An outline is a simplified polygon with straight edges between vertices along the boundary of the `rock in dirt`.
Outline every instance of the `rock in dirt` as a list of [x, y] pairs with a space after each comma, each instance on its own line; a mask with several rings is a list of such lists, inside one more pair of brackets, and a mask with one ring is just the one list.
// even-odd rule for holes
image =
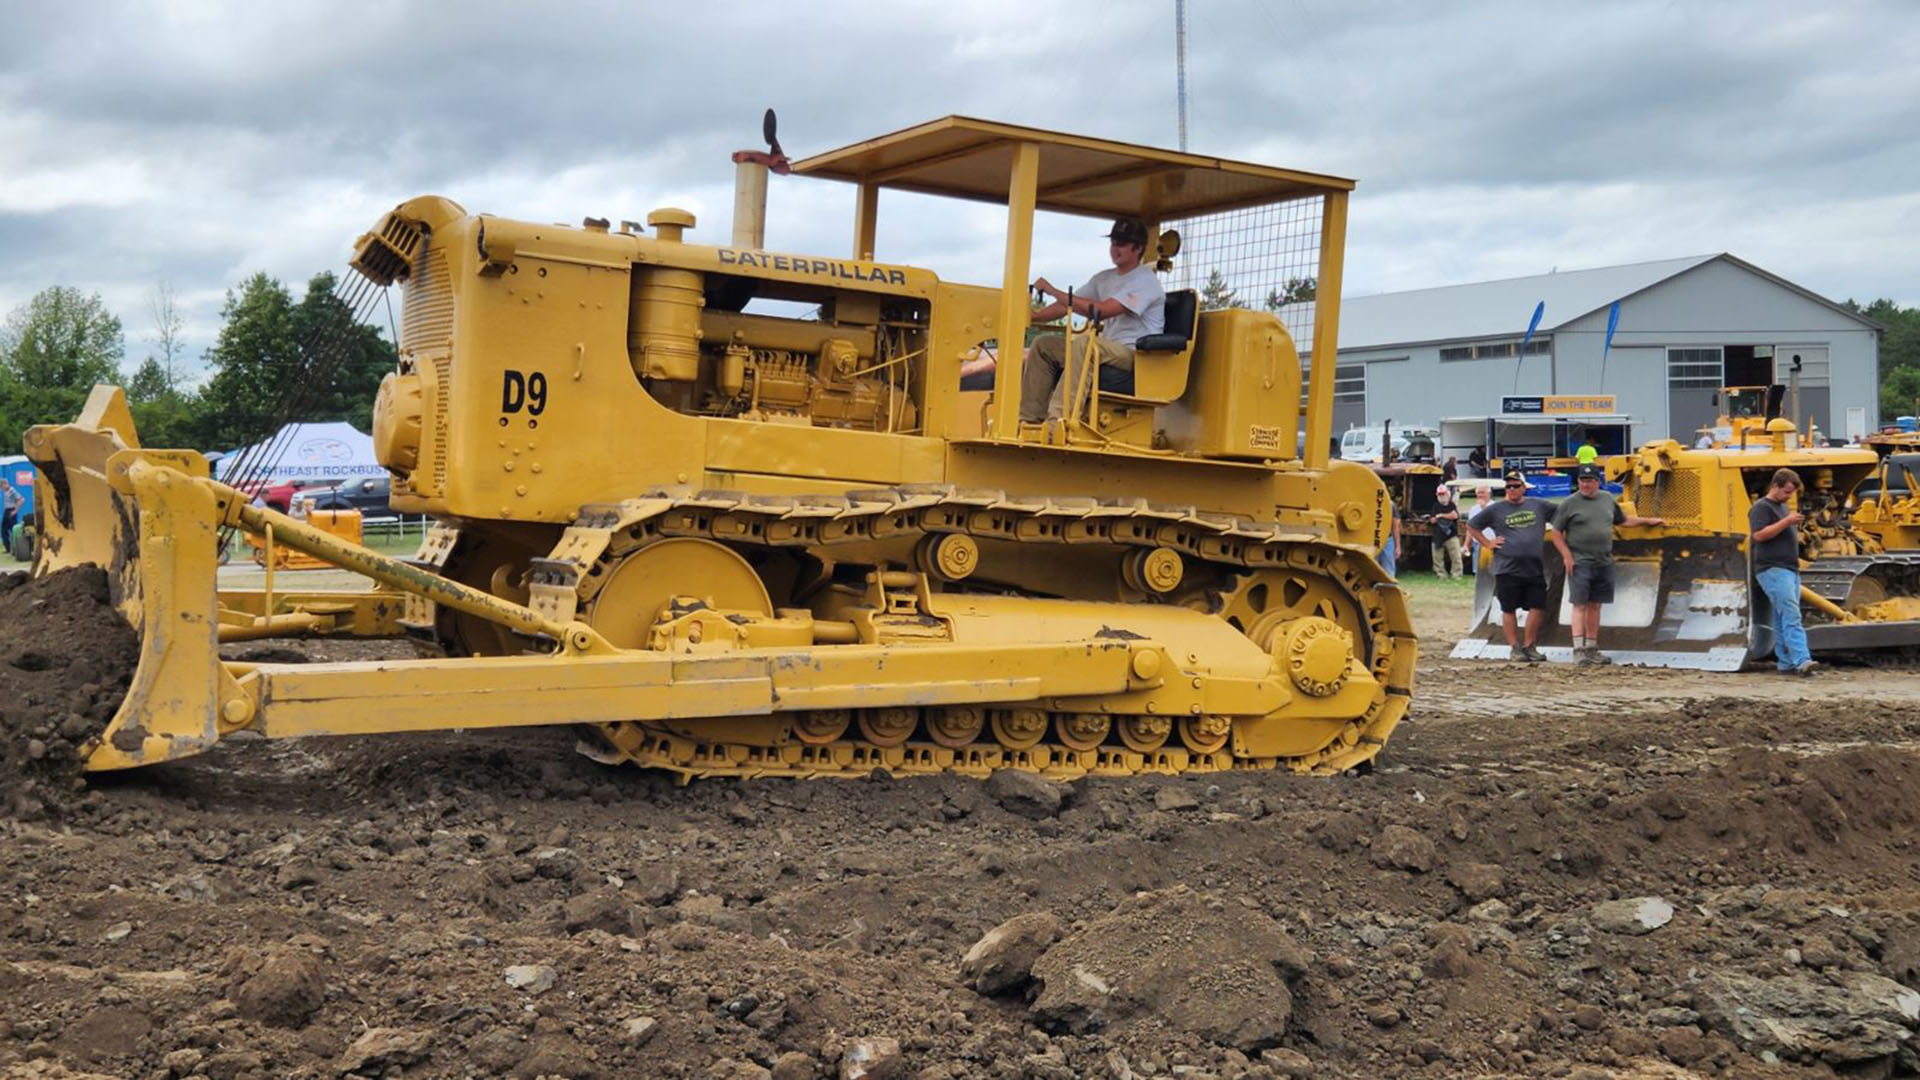
[[1162, 811], [1182, 811], [1198, 809], [1200, 805], [1199, 799], [1185, 787], [1177, 785], [1168, 785], [1159, 788], [1154, 794], [1155, 808]]
[[1061, 937], [1064, 929], [1059, 919], [1047, 911], [1019, 915], [1002, 923], [986, 933], [964, 955], [961, 966], [963, 979], [977, 992], [988, 995], [1006, 993], [1023, 987], [1029, 982], [1032, 966], [1044, 951]]
[[1385, 826], [1372, 848], [1373, 861], [1379, 866], [1424, 874], [1433, 868], [1437, 855], [1434, 843], [1418, 831], [1398, 824]]
[[1469, 903], [1477, 903], [1503, 894], [1506, 887], [1506, 877], [1504, 868], [1496, 864], [1482, 863], [1464, 863], [1448, 866], [1447, 879]]
[[227, 996], [234, 1002], [238, 1016], [274, 1026], [297, 1029], [306, 1026], [324, 1003], [327, 982], [326, 969], [320, 957], [305, 949], [277, 948], [268, 950], [239, 949], [230, 954], [225, 966]]
[[342, 1074], [383, 1071], [390, 1067], [403, 1067], [424, 1060], [430, 1052], [430, 1039], [426, 1033], [384, 1027], [369, 1029], [347, 1048], [336, 1066]]
[[806, 1054], [795, 1051], [790, 1051], [780, 1055], [773, 1063], [770, 1070], [771, 1080], [816, 1080], [818, 1073], [815, 1060]]
[[1035, 1021], [1050, 1031], [1083, 1034], [1130, 1022], [1163, 1024], [1249, 1054], [1280, 1043], [1294, 1004], [1289, 984], [1306, 972], [1311, 958], [1279, 925], [1265, 915], [1183, 887], [1138, 895], [1049, 948], [1033, 966], [1033, 976], [1042, 986], [1031, 1008]]
[[1304, 1053], [1290, 1048], [1272, 1048], [1262, 1052], [1259, 1060], [1277, 1075], [1292, 1080], [1306, 1080], [1314, 1075], [1313, 1062]]
[[888, 1037], [870, 1037], [856, 1040], [843, 1052], [840, 1065], [840, 1080], [902, 1080], [907, 1074], [907, 1063], [898, 1040]]
[[1704, 1022], [1727, 1035], [1748, 1052], [1756, 1055], [1769, 1051], [1783, 1058], [1820, 1061], [1840, 1066], [1879, 1060], [1897, 1054], [1920, 1028], [1920, 992], [1883, 977], [1863, 972], [1843, 972], [1828, 980], [1796, 976], [1763, 978], [1737, 973], [1710, 975], [1702, 984], [1697, 1003]]
[[531, 995], [537, 995], [549, 991], [555, 984], [558, 975], [553, 967], [543, 964], [517, 965], [506, 968], [503, 973], [504, 980], [509, 987], [520, 990]]
[[628, 1019], [622, 1025], [622, 1041], [631, 1047], [639, 1047], [648, 1042], [657, 1032], [658, 1021], [653, 1016], [642, 1016]]
[[1029, 772], [1011, 769], [1003, 769], [992, 774], [986, 785], [987, 792], [1002, 807], [1012, 813], [1035, 820], [1057, 816], [1064, 804], [1068, 789], [1064, 785]]
[[1637, 897], [1602, 902], [1592, 908], [1589, 916], [1595, 928], [1610, 933], [1626, 935], [1643, 935], [1667, 925], [1675, 914], [1672, 905], [1659, 897]]
[[636, 909], [622, 895], [610, 889], [602, 889], [569, 898], [563, 906], [563, 927], [568, 934], [576, 934], [593, 928], [617, 935], [628, 935], [636, 933]]
[[582, 868], [582, 861], [572, 849], [564, 847], [547, 847], [535, 852], [532, 860], [535, 873], [542, 878], [567, 881], [573, 880]]

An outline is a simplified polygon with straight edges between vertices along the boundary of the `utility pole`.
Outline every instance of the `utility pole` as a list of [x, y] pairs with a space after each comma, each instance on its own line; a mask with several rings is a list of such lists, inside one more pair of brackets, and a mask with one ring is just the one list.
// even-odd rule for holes
[[1178, 149], [1186, 152], [1188, 145], [1186, 67], [1186, 0], [1175, 0], [1176, 32], [1176, 88], [1178, 119]]

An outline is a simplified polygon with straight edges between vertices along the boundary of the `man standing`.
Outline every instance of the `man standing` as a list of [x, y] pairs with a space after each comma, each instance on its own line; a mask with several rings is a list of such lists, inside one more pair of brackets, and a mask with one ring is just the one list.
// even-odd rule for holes
[[1585, 665], [1612, 663], [1599, 652], [1600, 608], [1615, 599], [1612, 551], [1614, 526], [1663, 525], [1663, 519], [1626, 515], [1610, 494], [1600, 489], [1601, 472], [1597, 464], [1582, 464], [1576, 470], [1576, 491], [1560, 503], [1551, 521], [1552, 537], [1566, 568], [1566, 590], [1571, 607], [1575, 662]]
[[1459, 508], [1453, 501], [1451, 488], [1443, 482], [1436, 489], [1436, 508], [1430, 517], [1432, 564], [1436, 576], [1445, 579], [1462, 577], [1461, 542], [1458, 533], [1460, 522]]
[[[1142, 262], [1147, 237], [1144, 225], [1136, 219], [1124, 218], [1115, 221], [1109, 233], [1111, 269], [1099, 271], [1073, 294], [1055, 287], [1043, 276], [1033, 286], [1055, 301], [1031, 313], [1032, 322], [1043, 323], [1069, 314], [1102, 319], [1098, 333], [1075, 337], [1075, 382], [1084, 386], [1089, 339], [1098, 350], [1102, 389], [1129, 394], [1133, 388], [1134, 343], [1140, 338], [1164, 331], [1164, 292], [1151, 267]], [[1066, 341], [1062, 334], [1043, 334], [1034, 340], [1023, 367], [1021, 419], [1031, 423], [1064, 416]]]
[[[1522, 473], [1515, 471], [1505, 475], [1505, 499], [1479, 509], [1464, 526], [1469, 536], [1494, 552], [1495, 594], [1501, 609], [1503, 628], [1512, 659], [1538, 663], [1546, 658], [1534, 647], [1546, 617], [1544, 555], [1546, 529], [1555, 509], [1547, 501], [1526, 496], [1528, 486]], [[1524, 645], [1520, 639], [1518, 612], [1527, 611]]]
[[1752, 557], [1756, 580], [1769, 601], [1777, 668], [1782, 674], [1813, 675], [1820, 667], [1812, 660], [1801, 616], [1798, 526], [1804, 515], [1788, 506], [1802, 485], [1799, 476], [1792, 469], [1782, 468], [1773, 473], [1768, 491], [1750, 507], [1749, 515]]
[[12, 532], [17, 522], [20, 510], [24, 504], [24, 498], [12, 483], [4, 479], [0, 479], [0, 551], [10, 549]]
[[1594, 435], [1588, 434], [1583, 437], [1582, 445], [1576, 450], [1575, 456], [1577, 464], [1581, 466], [1593, 465], [1597, 463], [1599, 452]]

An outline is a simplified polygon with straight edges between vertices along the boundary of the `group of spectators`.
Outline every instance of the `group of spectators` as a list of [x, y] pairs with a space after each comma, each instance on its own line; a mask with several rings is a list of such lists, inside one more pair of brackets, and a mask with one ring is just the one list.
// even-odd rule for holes
[[[1576, 491], [1556, 504], [1528, 495], [1529, 486], [1522, 472], [1508, 472], [1503, 479], [1504, 498], [1496, 502], [1486, 498], [1469, 514], [1454, 506], [1449, 488], [1440, 487], [1431, 540], [1436, 574], [1449, 577], [1460, 576], [1461, 534], [1493, 553], [1494, 592], [1501, 611], [1503, 632], [1513, 660], [1538, 663], [1546, 658], [1535, 645], [1546, 621], [1547, 559], [1558, 558], [1570, 607], [1574, 659], [1581, 666], [1612, 663], [1600, 650], [1600, 608], [1614, 600], [1613, 540], [1616, 527], [1664, 525], [1662, 518], [1629, 515], [1601, 485], [1602, 469], [1591, 460], [1576, 467]], [[1811, 676], [1820, 666], [1811, 659], [1800, 614], [1799, 547], [1797, 528], [1804, 518], [1789, 505], [1803, 484], [1794, 470], [1781, 468], [1772, 477], [1767, 492], [1750, 506], [1749, 523], [1756, 583], [1769, 600], [1778, 671]]]

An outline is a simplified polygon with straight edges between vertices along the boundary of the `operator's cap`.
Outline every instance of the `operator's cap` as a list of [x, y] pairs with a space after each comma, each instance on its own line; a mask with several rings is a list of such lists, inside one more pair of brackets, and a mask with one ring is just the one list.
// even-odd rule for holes
[[1524, 488], [1530, 487], [1523, 473], [1518, 471], [1509, 471], [1504, 476], [1504, 483], [1510, 485], [1517, 484]]
[[1602, 479], [1602, 470], [1596, 465], [1590, 463], [1577, 466], [1575, 474], [1576, 480], [1589, 478]]
[[1138, 220], [1128, 217], [1116, 219], [1107, 235], [1108, 239], [1121, 243], [1145, 247], [1147, 239], [1145, 225]]

